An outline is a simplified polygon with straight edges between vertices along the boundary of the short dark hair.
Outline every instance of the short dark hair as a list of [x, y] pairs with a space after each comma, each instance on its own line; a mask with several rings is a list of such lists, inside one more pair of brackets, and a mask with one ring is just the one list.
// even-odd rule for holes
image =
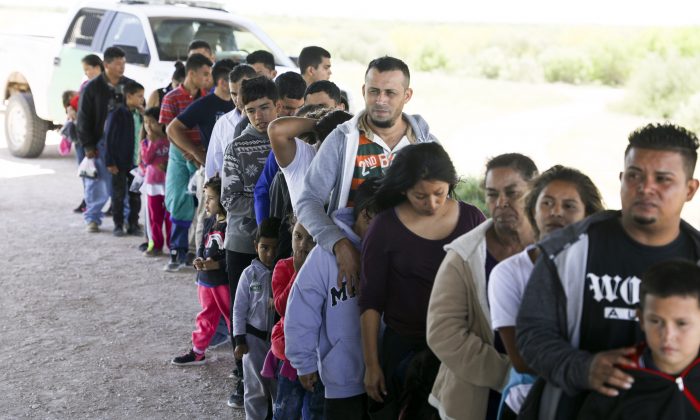
[[684, 169], [688, 179], [692, 179], [697, 159], [697, 151], [699, 144], [696, 134], [683, 127], [669, 123], [662, 123], [658, 124], [649, 124], [636, 130], [630, 134], [628, 139], [629, 143], [625, 151], [625, 158], [632, 148], [646, 149], [677, 152], [681, 155], [684, 163]]
[[229, 83], [236, 83], [240, 81], [243, 77], [249, 78], [253, 78], [257, 77], [257, 73], [253, 67], [247, 64], [239, 64], [230, 71], [229, 76]]
[[639, 295], [639, 306], [643, 310], [647, 294], [660, 298], [677, 297], [691, 297], [697, 299], [700, 307], [700, 267], [691, 261], [683, 260], [668, 260], [654, 265], [645, 272], [642, 277]]
[[223, 58], [218, 60], [213, 64], [216, 65], [222, 65], [231, 69], [235, 68], [240, 62], [241, 61], [236, 61], [230, 58]]
[[159, 119], [160, 111], [160, 107], [158, 106], [154, 106], [149, 108], [148, 108], [143, 112], [144, 117], [150, 117], [156, 120], [157, 122]]
[[364, 210], [368, 210], [371, 214], [375, 195], [380, 185], [380, 179], [376, 177], [370, 177], [363, 182], [355, 191], [353, 199], [353, 217], [356, 222]]
[[175, 80], [181, 83], [183, 82], [186, 77], [185, 65], [180, 61], [176, 61], [174, 64], [175, 69], [171, 78], [173, 80]]
[[101, 58], [95, 54], [88, 54], [81, 59], [81, 62], [87, 65], [94, 67], [99, 66], [102, 72], [104, 72], [104, 67], [103, 62]]
[[145, 88], [139, 83], [135, 81], [131, 80], [130, 80], [125, 83], [123, 91], [124, 95], [131, 94], [135, 94], [136, 92], [145, 90]]
[[526, 156], [519, 153], [505, 153], [507, 154], [502, 154], [490, 159], [486, 165], [486, 175], [491, 170], [497, 168], [511, 168], [517, 171], [521, 175], [524, 180], [528, 182], [538, 175], [538, 170], [533, 160]]
[[440, 144], [435, 142], [408, 145], [399, 151], [387, 171], [376, 194], [376, 213], [394, 207], [408, 199], [405, 193], [419, 182], [425, 180], [436, 180], [448, 183], [449, 187], [448, 193], [452, 193], [458, 181], [458, 177], [453, 164], [448, 154]]
[[343, 110], [333, 110], [319, 119], [315, 126], [314, 132], [315, 131], [319, 141], [323, 141], [337, 126], [353, 118], [353, 115]]
[[277, 76], [275, 80], [275, 83], [277, 87], [280, 98], [303, 99], [306, 88], [306, 83], [302, 76], [295, 72], [289, 71]]
[[224, 63], [217, 63], [212, 67], [212, 76], [215, 87], [218, 84], [219, 80], [223, 79], [228, 82], [228, 76], [231, 71], [231, 67], [228, 66]]
[[268, 69], [272, 71], [275, 70], [275, 62], [273, 54], [268, 51], [264, 50], [258, 50], [249, 54], [246, 58], [246, 63], [251, 65], [257, 63], [261, 63]]
[[185, 68], [186, 72], [195, 71], [199, 70], [202, 67], [207, 66], [212, 67], [212, 62], [207, 57], [199, 53], [195, 53], [188, 57], [186, 61]]
[[279, 97], [275, 83], [269, 79], [263, 76], [259, 76], [251, 79], [244, 80], [241, 85], [240, 94], [239, 92], [241, 102], [244, 106], [249, 103], [266, 97], [275, 103], [279, 98]]
[[281, 224], [281, 219], [274, 217], [270, 217], [262, 220], [257, 229], [255, 238], [255, 242], [259, 242], [260, 238], [279, 239], [279, 232]]
[[341, 104], [341, 95], [340, 90], [336, 84], [328, 80], [320, 80], [312, 83], [306, 89], [304, 94], [304, 98], [309, 95], [320, 92], [324, 92], [337, 104]]
[[378, 72], [397, 71], [401, 71], [406, 79], [406, 86], [410, 85], [410, 72], [408, 67], [405, 62], [397, 58], [388, 56], [384, 56], [375, 59], [370, 62], [366, 71], [365, 76], [366, 77], [370, 70], [375, 68]]
[[78, 92], [71, 90], [67, 90], [62, 93], [62, 103], [64, 108], [67, 108], [70, 104], [70, 102], [74, 96], [78, 94]]
[[217, 174], [208, 179], [204, 184], [203, 188], [209, 188], [218, 194], [219, 198], [219, 202], [218, 203], [221, 211], [223, 215], [226, 215], [226, 209], [221, 203], [222, 181], [219, 175]]
[[109, 63], [116, 59], [121, 58], [125, 58], [126, 54], [124, 50], [116, 46], [110, 46], [104, 51], [103, 56], [103, 60], [105, 63]]
[[300, 72], [303, 74], [309, 66], [315, 68], [320, 64], [321, 64], [324, 58], [330, 59], [331, 57], [330, 53], [322, 47], [314, 46], [307, 46], [302, 49], [299, 55], [298, 60]]
[[200, 49], [205, 49], [209, 51], [211, 54], [212, 50], [211, 45], [206, 41], [198, 39], [194, 39], [196, 40], [191, 41], [189, 45], [188, 46], [188, 52], [193, 50]]
[[591, 179], [586, 175], [576, 169], [559, 165], [555, 165], [531, 181], [531, 187], [525, 199], [525, 212], [535, 233], [539, 236], [540, 232], [537, 226], [535, 217], [537, 201], [541, 193], [551, 182], [558, 181], [568, 182], [575, 186], [578, 193], [585, 208], [584, 210], [585, 216], [589, 216], [600, 211], [604, 210], [601, 193]]

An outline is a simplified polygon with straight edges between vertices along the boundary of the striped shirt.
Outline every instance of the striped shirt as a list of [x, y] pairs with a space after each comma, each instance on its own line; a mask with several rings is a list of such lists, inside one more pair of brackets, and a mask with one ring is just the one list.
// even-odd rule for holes
[[[158, 123], [166, 125], [176, 118], [191, 103], [196, 99], [206, 94], [206, 90], [202, 89], [198, 92], [198, 96], [193, 97], [185, 88], [183, 83], [177, 88], [172, 90], [165, 95], [161, 104], [161, 109]], [[200, 131], [197, 127], [193, 127], [186, 131], [187, 135], [191, 142], [197, 145], [201, 143], [201, 136]]]
[[354, 207], [353, 201], [355, 192], [360, 185], [367, 179], [374, 177], [382, 178], [393, 160], [396, 153], [404, 147], [410, 144], [408, 137], [404, 136], [391, 151], [381, 138], [375, 134], [372, 141], [366, 135], [364, 131], [360, 131], [359, 142], [356, 155], [352, 181], [348, 199], [347, 207]]

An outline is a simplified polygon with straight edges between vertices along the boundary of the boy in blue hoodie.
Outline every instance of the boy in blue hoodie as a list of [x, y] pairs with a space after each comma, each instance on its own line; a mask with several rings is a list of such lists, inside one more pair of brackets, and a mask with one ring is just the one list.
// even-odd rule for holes
[[144, 98], [144, 86], [134, 81], [127, 81], [123, 88], [124, 98], [124, 105], [118, 105], [108, 114], [105, 124], [106, 151], [105, 162], [107, 170], [111, 173], [112, 193], [112, 213], [114, 224], [113, 235], [120, 237], [124, 235], [125, 198], [128, 194], [128, 225], [126, 234], [139, 236], [141, 232], [138, 221], [141, 204], [141, 192], [131, 192], [130, 188], [134, 178], [130, 171], [139, 164], [140, 134], [142, 123], [141, 111], [143, 110]]
[[[357, 303], [357, 295], [350, 295], [345, 282], [338, 284], [338, 268], [335, 256], [321, 247], [315, 247], [309, 255], [293, 286], [289, 297], [285, 318], [286, 356], [298, 373], [303, 386], [310, 391], [320, 378], [325, 387], [324, 418], [336, 420], [355, 419], [360, 420], [367, 419], [367, 401], [364, 386], [364, 367], [361, 343], [360, 320], [360, 309]], [[339, 209], [333, 215], [333, 220], [359, 251], [373, 214], [368, 209], [378, 183], [376, 179], [368, 179], [358, 188], [354, 197], [355, 207]]]
[[276, 258], [280, 220], [275, 218], [269, 218], [262, 221], [258, 228], [254, 244], [258, 256], [242, 273], [236, 289], [233, 310], [233, 332], [236, 346], [234, 352], [235, 357], [243, 362], [244, 407], [247, 419], [266, 419], [269, 403], [274, 399], [275, 383], [261, 376], [263, 365], [271, 344], [270, 335], [273, 326], [276, 321], [272, 295], [271, 277]]

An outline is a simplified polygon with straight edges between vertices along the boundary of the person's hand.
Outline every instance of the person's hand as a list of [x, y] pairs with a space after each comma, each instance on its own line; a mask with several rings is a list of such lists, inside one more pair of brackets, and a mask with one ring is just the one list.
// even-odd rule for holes
[[108, 167], [107, 165], [107, 170], [113, 175], [119, 174], [118, 173], [119, 171], [117, 166], [115, 165], [109, 165]]
[[236, 359], [241, 360], [243, 357], [243, 355], [247, 354], [249, 350], [247, 345], [245, 344], [240, 344], [235, 347], [234, 351], [234, 355]]
[[201, 166], [205, 164], [206, 154], [206, 153], [203, 148], [201, 148], [197, 150], [197, 151], [193, 156], [194, 160]]
[[194, 259], [192, 263], [194, 268], [197, 270], [203, 270], [204, 264], [204, 259], [200, 257], [198, 257]]
[[343, 238], [334, 245], [333, 250], [337, 260], [338, 270], [337, 285], [338, 289], [342, 289], [344, 279], [346, 282], [346, 290], [349, 295], [352, 296], [359, 292], [359, 278], [360, 254], [353, 244], [347, 238]]
[[382, 403], [385, 400], [383, 399], [387, 394], [384, 376], [383, 372], [379, 364], [371, 366], [366, 366], [364, 381], [364, 386], [369, 397], [378, 402]]
[[88, 159], [93, 159], [97, 157], [97, 153], [96, 149], [85, 149], [85, 157], [90, 158]]
[[312, 373], [305, 375], [300, 375], [298, 376], [300, 381], [303, 388], [310, 392], [314, 392], [314, 387], [316, 383], [318, 380], [318, 373], [316, 372], [312, 372]]
[[636, 365], [629, 356], [635, 353], [635, 347], [630, 347], [597, 353], [594, 358], [589, 369], [589, 384], [592, 389], [602, 394], [613, 398], [619, 394], [619, 389], [630, 389], [634, 380], [632, 376], [626, 373], [618, 367], [623, 366], [635, 367]]

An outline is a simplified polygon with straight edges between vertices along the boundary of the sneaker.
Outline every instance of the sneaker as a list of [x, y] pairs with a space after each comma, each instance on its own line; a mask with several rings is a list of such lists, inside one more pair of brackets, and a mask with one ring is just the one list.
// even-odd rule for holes
[[176, 357], [172, 359], [171, 364], [181, 366], [191, 366], [200, 365], [205, 363], [205, 354], [196, 354], [192, 348], [187, 354], [180, 356]]
[[234, 392], [230, 397], [227, 402], [228, 407], [239, 408], [244, 408], [244, 403], [243, 396], [238, 394], [237, 392]]
[[163, 254], [162, 250], [152, 249], [142, 252], [145, 257], [155, 257], [162, 256]]
[[74, 209], [73, 210], [74, 213], [80, 214], [86, 211], [86, 205], [85, 200], [82, 200], [82, 201], [79, 206]]
[[143, 235], [143, 231], [140, 226], [138, 224], [134, 225], [130, 225], [127, 229], [127, 233], [128, 235], [137, 236], [141, 236]]
[[149, 244], [148, 242], [143, 242], [145, 243], [141, 243], [138, 247], [139, 251], [144, 252], [148, 250]]
[[170, 250], [170, 262], [164, 267], [164, 271], [173, 272], [177, 272], [185, 267], [185, 263], [179, 260], [179, 255], [177, 250]]
[[95, 222], [89, 222], [86, 227], [86, 232], [91, 233], [95, 233], [99, 232], [99, 225]]
[[122, 237], [126, 235], [122, 226], [115, 226], [113, 230], [113, 236], [118, 237]]
[[185, 265], [190, 266], [194, 265], [193, 264], [193, 262], [196, 257], [196, 256], [193, 252], [189, 252], [186, 254]]

